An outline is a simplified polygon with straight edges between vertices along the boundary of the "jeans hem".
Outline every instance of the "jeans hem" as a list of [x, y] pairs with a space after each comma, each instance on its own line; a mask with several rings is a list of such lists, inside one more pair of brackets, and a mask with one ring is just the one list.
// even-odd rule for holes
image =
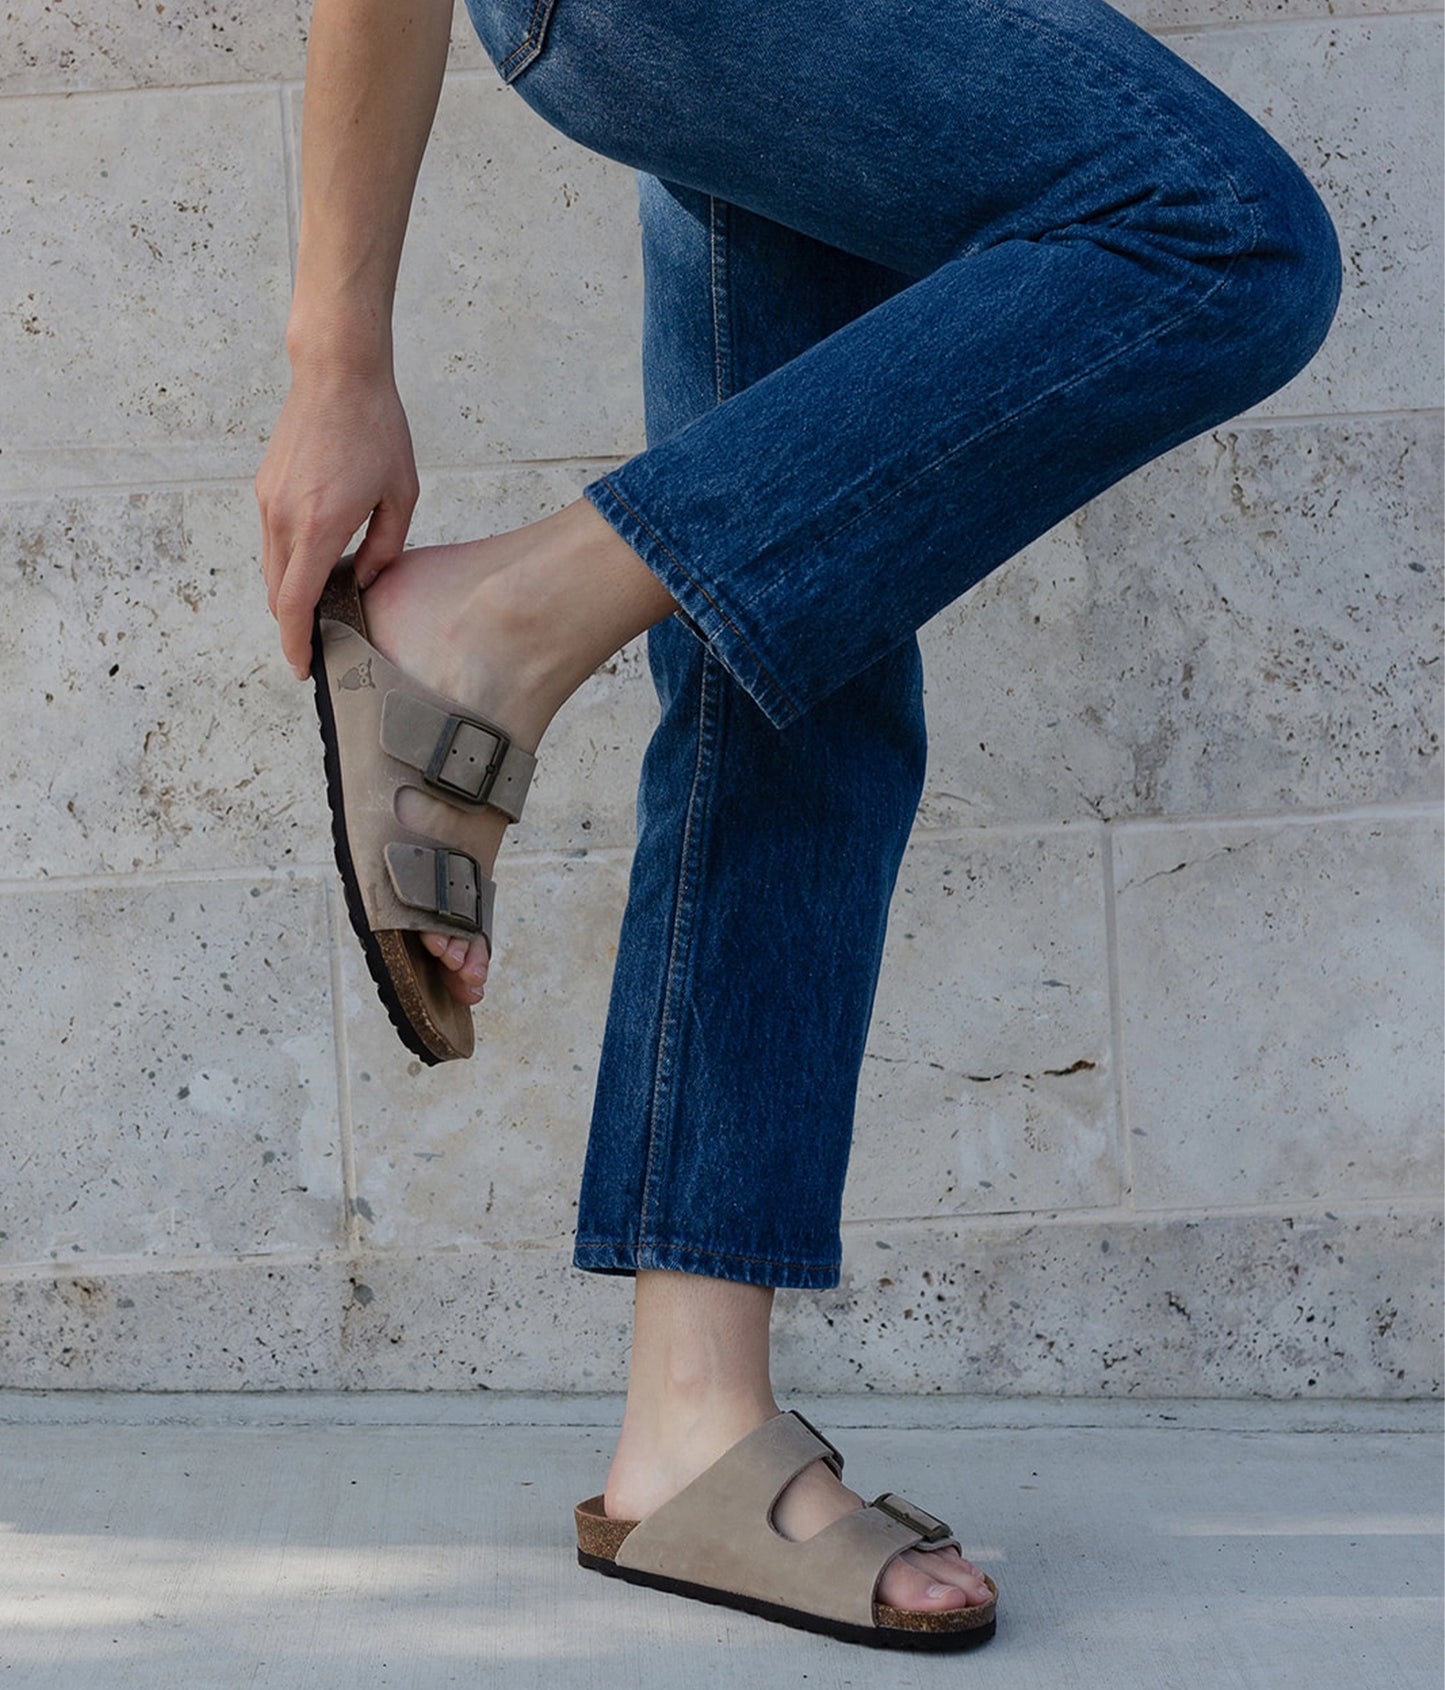
[[809, 1263], [707, 1250], [685, 1245], [649, 1243], [644, 1245], [604, 1242], [575, 1245], [571, 1265], [584, 1272], [630, 1276], [643, 1269], [680, 1272], [775, 1288], [824, 1290], [836, 1287], [840, 1280], [841, 1258], [824, 1263]]
[[802, 710], [771, 673], [731, 617], [687, 569], [677, 555], [605, 476], [583, 488], [583, 496], [645, 563], [679, 605], [684, 621], [701, 636], [734, 680], [753, 699], [775, 727], [784, 728], [797, 719]]

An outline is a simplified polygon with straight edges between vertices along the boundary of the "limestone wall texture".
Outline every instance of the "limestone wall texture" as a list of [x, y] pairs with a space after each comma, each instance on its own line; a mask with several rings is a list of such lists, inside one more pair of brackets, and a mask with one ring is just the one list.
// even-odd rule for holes
[[[779, 1383], [786, 1389], [1407, 1397], [1439, 1390], [1440, 1153], [1439, 15], [1389, 0], [1337, 17], [1329, 0], [1135, 0], [1137, 16], [1263, 119], [1311, 173], [1337, 218], [1345, 249], [1345, 303], [1321, 358], [1260, 410], [1180, 449], [1069, 520], [926, 629], [933, 751], [927, 791], [901, 879], [862, 1096], [839, 1290], [780, 1297]], [[633, 777], [655, 710], [639, 652], [594, 677], [550, 737], [533, 808], [499, 865], [505, 922], [476, 1061], [423, 1074], [390, 1038], [332, 885], [310, 701], [281, 664], [260, 588], [251, 479], [283, 392], [306, 6], [296, 0], [8, 1], [0, 43], [0, 701], [0, 1384], [40, 1388], [611, 1388], [621, 1382], [630, 1287], [569, 1267], [574, 1195], [631, 843]], [[640, 274], [631, 178], [550, 133], [495, 79], [461, 21], [400, 291], [400, 364], [425, 480], [417, 543], [499, 529], [548, 510], [641, 441], [636, 345]]]

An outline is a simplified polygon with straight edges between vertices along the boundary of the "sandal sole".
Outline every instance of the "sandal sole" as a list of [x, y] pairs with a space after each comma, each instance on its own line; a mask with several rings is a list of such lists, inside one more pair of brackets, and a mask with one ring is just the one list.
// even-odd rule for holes
[[918, 1628], [895, 1626], [858, 1626], [711, 1587], [617, 1565], [610, 1557], [590, 1554], [579, 1546], [577, 1553], [579, 1565], [609, 1577], [714, 1605], [735, 1609], [796, 1629], [874, 1648], [934, 1652], [954, 1652], [979, 1646], [995, 1636], [996, 1622], [991, 1603], [984, 1611], [988, 1617], [970, 1625], [926, 1626], [935, 1616], [923, 1613], [911, 1617]]

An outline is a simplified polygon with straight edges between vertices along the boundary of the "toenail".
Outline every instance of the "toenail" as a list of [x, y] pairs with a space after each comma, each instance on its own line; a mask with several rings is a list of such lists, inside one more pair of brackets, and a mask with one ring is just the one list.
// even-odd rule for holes
[[948, 1594], [952, 1587], [941, 1584], [933, 1583], [928, 1586], [926, 1594], [931, 1598], [936, 1598]]

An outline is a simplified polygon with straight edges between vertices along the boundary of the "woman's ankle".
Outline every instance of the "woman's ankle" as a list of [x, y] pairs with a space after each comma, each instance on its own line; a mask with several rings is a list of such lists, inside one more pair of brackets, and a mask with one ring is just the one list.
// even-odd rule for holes
[[729, 1389], [703, 1393], [691, 1391], [663, 1396], [630, 1397], [605, 1489], [605, 1507], [610, 1517], [640, 1519], [684, 1488], [750, 1432], [780, 1412], [770, 1392], [760, 1393], [750, 1389]]
[[699, 1276], [649, 1270], [637, 1275], [634, 1336], [626, 1412], [606, 1492], [607, 1511], [614, 1517], [639, 1518], [692, 1481], [730, 1447], [778, 1412], [769, 1377], [768, 1329], [773, 1295], [769, 1289]]
[[504, 631], [503, 642], [529, 670], [528, 683], [547, 695], [554, 709], [625, 644], [674, 611], [675, 603], [639, 558], [586, 501], [580, 500], [504, 538], [514, 553], [507, 565], [478, 582], [479, 616]]

